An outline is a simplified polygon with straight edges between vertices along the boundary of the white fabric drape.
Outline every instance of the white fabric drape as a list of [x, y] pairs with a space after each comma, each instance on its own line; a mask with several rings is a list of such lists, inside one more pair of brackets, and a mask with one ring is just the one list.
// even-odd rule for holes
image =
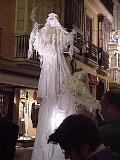
[[[64, 160], [64, 156], [61, 151], [59, 145], [47, 144], [48, 137], [56, 129], [66, 116], [75, 113], [75, 107], [82, 102], [77, 100], [76, 95], [72, 94], [70, 87], [67, 83], [70, 77], [71, 81], [71, 85], [74, 80], [72, 80], [70, 72], [66, 63], [65, 56], [64, 58], [63, 52], [67, 47], [69, 45], [67, 53], [72, 57], [73, 53], [74, 36], [75, 32], [74, 29], [72, 32], [68, 33], [65, 28], [61, 26], [57, 19], [57, 14], [51, 13], [47, 19], [47, 21], [45, 25], [42, 29], [38, 30], [37, 24], [35, 21], [34, 27], [30, 35], [29, 46], [28, 57], [32, 56], [33, 48], [39, 53], [41, 59], [40, 60], [41, 64], [39, 65], [42, 67], [39, 80], [38, 87], [38, 98], [42, 98], [42, 102], [41, 106], [39, 110], [39, 119], [37, 129], [34, 146], [31, 160]], [[77, 87], [82, 87], [84, 91], [84, 86], [77, 84], [80, 85], [75, 87], [72, 89], [77, 89]], [[50, 23], [51, 18], [52, 20], [52, 27]], [[55, 20], [55, 24], [53, 26], [53, 20]], [[79, 94], [81, 91], [79, 89]]]

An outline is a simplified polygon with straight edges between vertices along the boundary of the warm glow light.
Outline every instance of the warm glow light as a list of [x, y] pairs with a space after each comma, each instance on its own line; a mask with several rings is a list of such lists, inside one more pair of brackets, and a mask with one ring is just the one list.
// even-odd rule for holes
[[58, 112], [56, 115], [56, 127], [60, 127], [59, 126], [65, 118], [65, 113], [64, 112], [62, 113], [63, 112]]
[[59, 127], [60, 123], [61, 124], [65, 117], [65, 111], [62, 111], [58, 109], [57, 110], [56, 112], [58, 113], [54, 114], [54, 116], [53, 116], [51, 121], [52, 129], [53, 131], [54, 129]]

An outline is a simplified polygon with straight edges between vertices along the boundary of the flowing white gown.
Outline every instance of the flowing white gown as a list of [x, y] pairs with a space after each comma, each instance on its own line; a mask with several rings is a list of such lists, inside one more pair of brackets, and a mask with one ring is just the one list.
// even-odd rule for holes
[[[41, 108], [40, 106], [39, 114], [39, 118], [36, 135], [35, 140], [32, 157], [31, 160], [60, 160], [65, 159], [64, 156], [61, 151], [60, 147], [52, 144], [47, 144], [48, 137], [59, 125], [67, 115], [72, 114], [73, 114], [73, 107], [67, 109], [68, 103], [69, 101], [69, 103], [73, 103], [68, 95], [63, 94], [60, 89], [62, 83], [64, 82], [67, 77], [71, 76], [70, 72], [66, 63], [66, 62], [65, 58], [63, 54], [63, 50], [69, 45], [68, 54], [72, 57], [73, 52], [73, 48], [74, 34], [73, 32], [70, 33], [66, 31], [66, 29], [61, 26], [57, 19], [57, 15], [53, 13], [51, 13], [47, 19], [47, 21], [44, 27], [39, 30], [38, 29], [37, 23], [35, 21], [34, 27], [31, 33], [29, 42], [29, 46], [28, 57], [30, 57], [31, 56], [33, 51], [33, 46], [37, 53], [38, 52], [40, 56], [40, 63], [42, 68], [41, 71], [38, 86], [38, 93], [37, 97], [42, 99]], [[54, 19], [54, 25], [50, 25], [51, 18], [53, 21]], [[73, 106], [72, 104], [70, 105]]]
[[[47, 21], [45, 25], [42, 29], [38, 30], [38, 25], [35, 21], [34, 27], [32, 31], [30, 36], [28, 56], [29, 58], [33, 52], [33, 47], [39, 53], [40, 57], [40, 63], [42, 68], [41, 71], [38, 86], [38, 98], [42, 98], [41, 106], [39, 112], [39, 119], [37, 129], [34, 146], [32, 155], [31, 160], [65, 160], [64, 155], [63, 155], [59, 145], [47, 144], [48, 137], [56, 129], [66, 116], [76, 113], [76, 106], [81, 105], [79, 104], [86, 105], [88, 108], [90, 103], [91, 105], [90, 110], [92, 107], [93, 103], [95, 103], [95, 99], [90, 95], [86, 88], [84, 88], [84, 84], [81, 80], [78, 75], [71, 75], [66, 62], [63, 52], [64, 50], [69, 44], [68, 53], [72, 58], [73, 51], [73, 47], [74, 37], [75, 31], [68, 33], [65, 28], [62, 27], [58, 21], [56, 14], [52, 13], [48, 15]], [[88, 100], [88, 102], [85, 101]]]

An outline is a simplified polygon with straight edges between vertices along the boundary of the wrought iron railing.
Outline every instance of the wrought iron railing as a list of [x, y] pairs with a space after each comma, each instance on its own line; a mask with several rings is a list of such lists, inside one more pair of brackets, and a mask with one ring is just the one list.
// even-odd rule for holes
[[86, 43], [86, 52], [84, 54], [85, 58], [88, 58], [96, 62], [98, 62], [98, 47], [93, 44], [92, 42], [88, 41]]
[[82, 33], [81, 35], [78, 31], [77, 34], [78, 35], [76, 35], [74, 40], [74, 44], [80, 51], [80, 53], [78, 54], [82, 55], [82, 37], [83, 39]]
[[[29, 40], [29, 36], [27, 35], [18, 35], [20, 36], [15, 36], [15, 42], [16, 46], [15, 47], [15, 58], [24, 58], [24, 59], [28, 58], [28, 54]], [[33, 60], [39, 61], [37, 60], [39, 60], [39, 56], [34, 50], [33, 55], [31, 58]]]
[[108, 53], [104, 52], [102, 48], [98, 48], [98, 65], [103, 66], [104, 69], [107, 70], [109, 66], [109, 57]]
[[[28, 57], [29, 40], [29, 36], [27, 35], [17, 35], [19, 36], [15, 36], [15, 42], [16, 46], [15, 47], [15, 58], [22, 58], [27, 59]], [[78, 49], [79, 47], [80, 53], [81, 55], [82, 53], [82, 36], [81, 34], [77, 32], [77, 36], [75, 37], [74, 44]], [[37, 60], [38, 62], [39, 58], [38, 52], [37, 54], [35, 50], [33, 53], [33, 57], [32, 55], [31, 59], [36, 60]]]

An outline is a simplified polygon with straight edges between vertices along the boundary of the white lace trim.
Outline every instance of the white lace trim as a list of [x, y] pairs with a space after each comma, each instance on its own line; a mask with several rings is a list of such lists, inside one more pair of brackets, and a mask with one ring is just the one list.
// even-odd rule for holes
[[92, 96], [92, 95], [87, 88], [84, 83], [83, 80], [85, 80], [85, 73], [83, 73], [83, 70], [82, 72], [78, 72], [74, 74], [74, 75], [67, 78], [62, 85], [61, 89], [63, 93], [64, 92], [67, 92], [71, 97], [73, 99], [78, 103], [78, 107], [80, 105], [82, 111], [83, 108], [90, 112], [92, 112], [93, 109], [98, 109], [100, 108], [100, 104], [98, 100], [96, 100], [96, 98]]

